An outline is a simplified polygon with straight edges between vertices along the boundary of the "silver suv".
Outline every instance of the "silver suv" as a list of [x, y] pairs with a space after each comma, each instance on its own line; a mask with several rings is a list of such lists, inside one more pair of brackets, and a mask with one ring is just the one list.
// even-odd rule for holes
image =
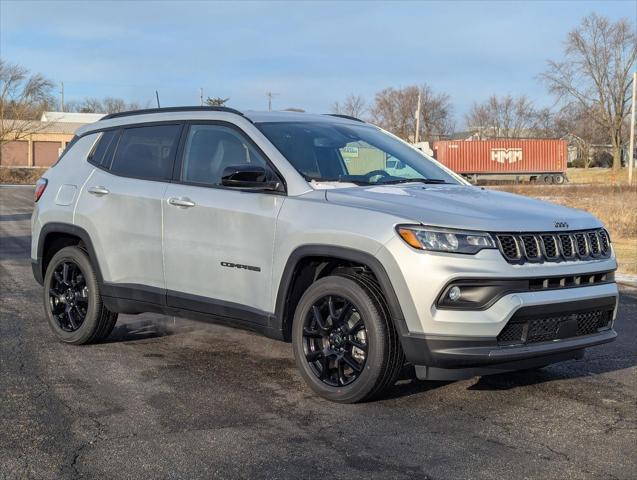
[[114, 114], [79, 129], [69, 148], [37, 184], [32, 222], [32, 257], [34, 277], [44, 286], [45, 313], [55, 334], [65, 343], [82, 344], [99, 341], [110, 335], [119, 314], [154, 312], [220, 322], [261, 332], [269, 337], [292, 342], [298, 369], [313, 391], [335, 402], [356, 402], [375, 397], [394, 383], [404, 366], [413, 367], [418, 378], [444, 380], [536, 367], [583, 356], [583, 348], [613, 340], [618, 291], [614, 279], [616, 263], [608, 233], [597, 219], [587, 213], [515, 195], [473, 187], [451, 171], [389, 133], [355, 118], [287, 112], [240, 112], [229, 108], [183, 107]]

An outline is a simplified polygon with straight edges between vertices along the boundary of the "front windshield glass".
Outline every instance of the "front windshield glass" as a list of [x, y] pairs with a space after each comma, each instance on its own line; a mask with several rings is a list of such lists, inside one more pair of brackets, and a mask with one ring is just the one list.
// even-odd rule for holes
[[349, 182], [361, 185], [403, 183], [412, 182], [460, 184], [457, 180], [423, 155], [371, 125], [356, 125], [326, 122], [274, 122], [256, 124], [260, 130], [307, 180]]

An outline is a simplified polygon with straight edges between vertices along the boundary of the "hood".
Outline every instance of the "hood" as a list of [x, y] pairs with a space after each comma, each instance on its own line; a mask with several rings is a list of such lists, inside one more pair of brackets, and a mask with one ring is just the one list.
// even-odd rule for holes
[[560, 230], [555, 226], [555, 222], [566, 222], [569, 226], [561, 230], [574, 230], [598, 228], [602, 226], [599, 220], [586, 212], [522, 196], [499, 191], [488, 190], [477, 187], [458, 185], [411, 185], [375, 186], [326, 190], [326, 200], [343, 205], [380, 211], [405, 219], [425, 225], [491, 232], [531, 232]]

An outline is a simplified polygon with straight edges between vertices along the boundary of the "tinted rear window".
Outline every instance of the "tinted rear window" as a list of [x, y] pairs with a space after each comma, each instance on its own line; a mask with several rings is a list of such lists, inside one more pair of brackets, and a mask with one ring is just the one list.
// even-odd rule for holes
[[158, 125], [156, 126], [136, 127], [123, 130], [110, 169], [112, 173], [124, 176], [154, 180], [167, 180], [171, 178], [174, 160], [182, 125]]
[[116, 136], [117, 130], [110, 130], [102, 133], [100, 138], [89, 155], [87, 159], [88, 162], [94, 165], [101, 165], [104, 161], [104, 157], [106, 152], [113, 143], [113, 141]]

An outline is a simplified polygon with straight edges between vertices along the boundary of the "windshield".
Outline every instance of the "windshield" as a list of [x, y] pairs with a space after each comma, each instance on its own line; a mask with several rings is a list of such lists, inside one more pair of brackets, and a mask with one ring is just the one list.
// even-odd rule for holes
[[459, 184], [460, 182], [424, 156], [407, 145], [376, 128], [365, 124], [358, 125], [324, 122], [274, 122], [256, 124], [260, 130], [307, 180], [349, 182], [360, 185], [401, 183], [414, 182]]

